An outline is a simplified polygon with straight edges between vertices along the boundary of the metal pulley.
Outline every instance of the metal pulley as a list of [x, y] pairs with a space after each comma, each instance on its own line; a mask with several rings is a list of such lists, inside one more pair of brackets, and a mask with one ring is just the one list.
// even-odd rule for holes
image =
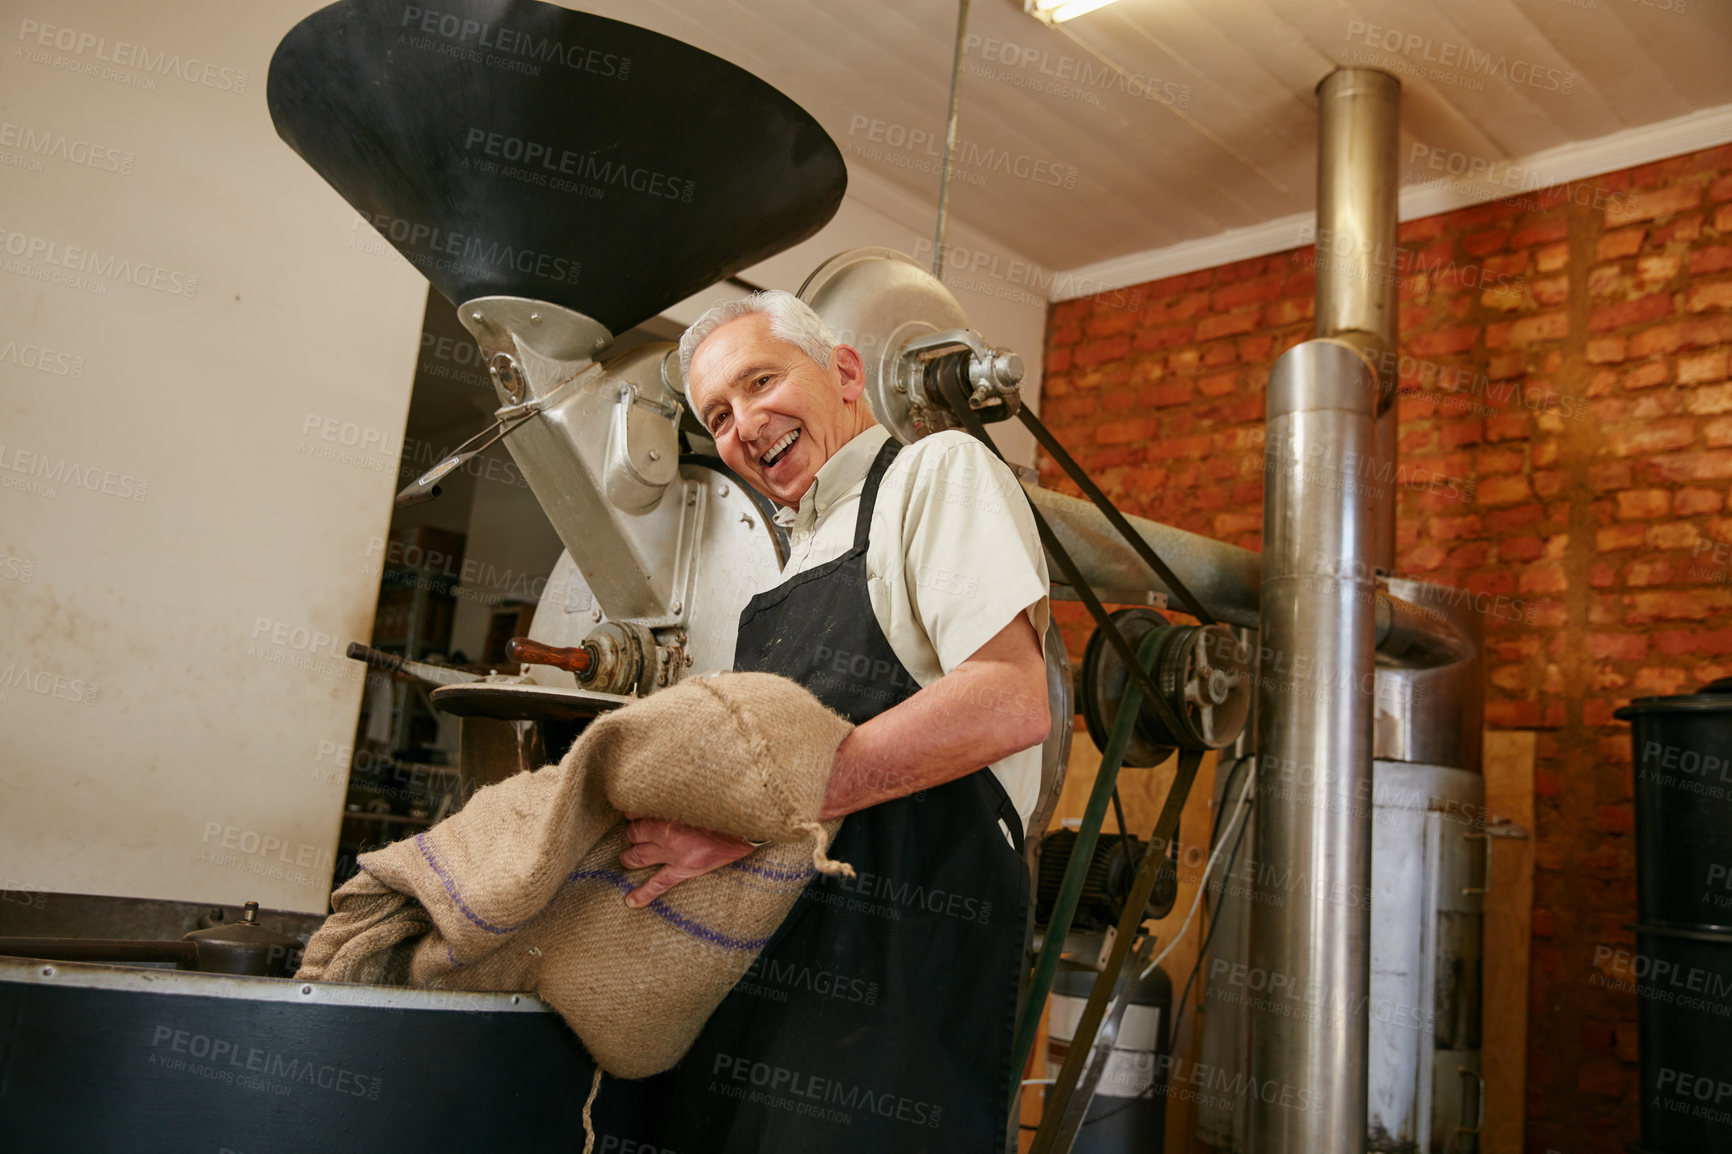
[[[1143, 839], [1122, 833], [1115, 835], [1102, 834], [1094, 845], [1070, 930], [1074, 933], [1099, 933], [1117, 925], [1134, 883], [1134, 875], [1148, 844]], [[1036, 927], [1048, 928], [1079, 834], [1068, 828], [1052, 831], [1040, 840], [1033, 889]], [[1163, 867], [1145, 906], [1144, 919], [1157, 920], [1169, 914], [1177, 897], [1176, 868]], [[1176, 867], [1176, 843], [1168, 848], [1168, 861]]]
[[[1162, 632], [1153, 675], [1163, 697], [1158, 701], [1143, 700], [1124, 761], [1128, 766], [1149, 767], [1162, 763], [1178, 749], [1199, 750], [1219, 749], [1231, 743], [1243, 728], [1249, 715], [1251, 686], [1248, 670], [1249, 650], [1226, 625], [1175, 626], [1153, 609], [1126, 607], [1111, 616], [1133, 648], [1154, 632]], [[1098, 628], [1088, 642], [1082, 661], [1082, 711], [1092, 739], [1103, 748], [1130, 676]]]
[[987, 344], [979, 333], [967, 327], [967, 316], [945, 285], [906, 255], [886, 248], [860, 248], [832, 257], [811, 274], [798, 293], [823, 319], [839, 341], [859, 351], [865, 368], [867, 396], [875, 418], [905, 445], [944, 429], [964, 427], [948, 397], [961, 394], [979, 422], [989, 423], [1014, 417], [1020, 408], [1019, 386], [1026, 369], [1019, 354]]

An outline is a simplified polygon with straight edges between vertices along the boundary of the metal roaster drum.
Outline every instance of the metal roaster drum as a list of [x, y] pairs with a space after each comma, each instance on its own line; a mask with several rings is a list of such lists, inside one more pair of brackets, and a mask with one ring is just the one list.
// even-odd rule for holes
[[1682, 1154], [1732, 1150], [1732, 1015], [1732, 707], [1732, 678], [1721, 678], [1694, 694], [1636, 699], [1613, 715], [1632, 724], [1638, 917], [1637, 950], [1626, 972], [1615, 962], [1606, 977], [1613, 982], [1634, 982], [1637, 995], [1642, 1150], [1650, 1154]]
[[[1144, 979], [1133, 981], [1123, 1021], [1093, 1100], [1072, 1149], [1073, 1154], [1155, 1154], [1163, 1149], [1167, 1072], [1160, 1061], [1168, 1051], [1168, 1024], [1172, 1008], [1172, 985], [1165, 971], [1157, 967]], [[1045, 1076], [1058, 1077], [1076, 1027], [1098, 975], [1091, 969], [1062, 968], [1054, 978], [1050, 1004]], [[1122, 991], [1130, 975], [1122, 976], [1115, 992]]]

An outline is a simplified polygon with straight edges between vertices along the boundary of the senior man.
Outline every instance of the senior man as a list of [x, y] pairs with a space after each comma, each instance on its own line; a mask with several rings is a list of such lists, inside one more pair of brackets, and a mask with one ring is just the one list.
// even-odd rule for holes
[[[735, 668], [788, 675], [858, 725], [837, 751], [822, 817], [847, 816], [830, 854], [855, 866], [856, 878], [816, 877], [743, 982], [725, 1000], [681, 1065], [658, 1079], [652, 1128], [661, 1147], [691, 1154], [701, 1151], [1001, 1151], [1005, 1142], [1012, 1072], [1009, 1063], [1029, 890], [1020, 841], [1039, 790], [1041, 744], [1050, 732], [1042, 642], [1048, 614], [1045, 558], [1027, 501], [1010, 470], [974, 438], [953, 430], [901, 447], [874, 419], [866, 399], [863, 360], [796, 297], [777, 290], [714, 306], [685, 333], [679, 352], [689, 402], [729, 467], [780, 506], [792, 549], [779, 585], [754, 597], [741, 616]], [[737, 862], [751, 847], [722, 835], [654, 820], [633, 823], [626, 867], [664, 867], [627, 898], [644, 905], [683, 879]]]

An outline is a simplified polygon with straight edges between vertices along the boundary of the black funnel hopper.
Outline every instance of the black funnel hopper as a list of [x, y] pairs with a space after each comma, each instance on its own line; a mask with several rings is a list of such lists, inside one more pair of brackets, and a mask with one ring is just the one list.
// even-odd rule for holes
[[812, 117], [768, 84], [718, 57], [652, 31], [533, 0], [432, 0], [423, 7], [392, 0], [341, 0], [296, 24], [277, 48], [268, 72], [267, 103], [279, 134], [454, 304], [493, 294], [553, 302], [589, 316], [617, 335], [669, 305], [812, 235], [834, 214], [846, 186], [846, 169], [836, 144]]

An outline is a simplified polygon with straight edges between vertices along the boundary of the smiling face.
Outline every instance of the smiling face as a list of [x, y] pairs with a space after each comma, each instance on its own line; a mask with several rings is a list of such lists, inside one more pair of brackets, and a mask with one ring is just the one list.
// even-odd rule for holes
[[874, 421], [865, 402], [863, 365], [857, 352], [844, 344], [833, 349], [828, 367], [821, 367], [796, 346], [770, 334], [770, 316], [753, 312], [722, 325], [707, 336], [691, 356], [688, 391], [692, 407], [716, 443], [723, 461], [753, 487], [783, 505], [797, 505], [825, 461]]

